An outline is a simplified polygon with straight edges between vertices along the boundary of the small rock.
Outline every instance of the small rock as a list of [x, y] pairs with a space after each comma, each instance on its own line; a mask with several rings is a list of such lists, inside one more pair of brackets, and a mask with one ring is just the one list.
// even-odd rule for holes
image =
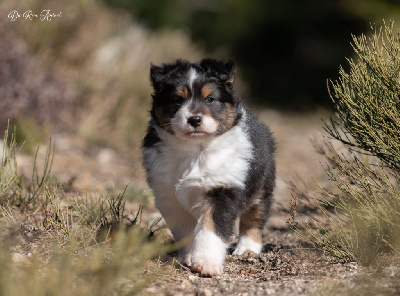
[[188, 278], [190, 282], [192, 282], [196, 281], [197, 277], [192, 275], [191, 274]]
[[272, 295], [276, 293], [276, 291], [274, 289], [268, 288], [265, 290], [267, 295]]
[[115, 158], [116, 158], [116, 154], [114, 150], [107, 148], [103, 148], [99, 153], [97, 157], [97, 161], [98, 160], [100, 164], [106, 164], [114, 162]]
[[303, 292], [304, 289], [301, 287], [297, 287], [297, 292], [299, 293]]
[[158, 292], [156, 287], [149, 287], [144, 290], [148, 293], [150, 293], [154, 294]]
[[15, 263], [27, 263], [28, 261], [27, 257], [23, 254], [17, 253], [13, 253], [12, 256], [12, 261]]
[[257, 259], [253, 257], [249, 257], [249, 259], [248, 257], [246, 261], [249, 263], [250, 263], [254, 264], [258, 262], [258, 260]]
[[196, 295], [201, 296], [211, 296], [213, 295], [212, 291], [211, 291], [208, 289], [202, 289], [197, 293], [196, 294]]
[[41, 222], [43, 222], [44, 218], [45, 220], [44, 216], [40, 215], [34, 215], [34, 218], [36, 223]]
[[282, 259], [278, 256], [274, 257], [274, 258], [272, 262], [272, 266], [277, 266], [282, 264]]

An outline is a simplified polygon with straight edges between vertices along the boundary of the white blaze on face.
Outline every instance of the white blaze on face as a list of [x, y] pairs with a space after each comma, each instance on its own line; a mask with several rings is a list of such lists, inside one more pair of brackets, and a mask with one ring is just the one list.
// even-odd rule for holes
[[189, 79], [189, 86], [192, 91], [193, 94], [193, 86], [194, 82], [198, 75], [197, 74], [196, 70], [194, 68], [190, 68], [188, 75]]

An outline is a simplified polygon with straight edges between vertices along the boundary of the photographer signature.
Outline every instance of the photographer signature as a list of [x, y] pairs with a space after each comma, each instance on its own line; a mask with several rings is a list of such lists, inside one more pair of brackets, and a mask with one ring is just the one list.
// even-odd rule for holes
[[31, 21], [31, 20], [38, 19], [41, 21], [50, 21], [55, 18], [59, 18], [62, 17], [62, 12], [56, 13], [54, 13], [49, 10], [42, 10], [39, 15], [35, 13], [31, 10], [28, 10], [21, 14], [16, 10], [12, 10], [8, 15], [9, 20], [11, 21], [15, 21], [20, 18]]

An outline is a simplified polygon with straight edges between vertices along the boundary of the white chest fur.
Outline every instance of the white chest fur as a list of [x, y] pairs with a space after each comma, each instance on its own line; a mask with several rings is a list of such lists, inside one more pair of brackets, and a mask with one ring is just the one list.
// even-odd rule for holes
[[249, 167], [249, 161], [252, 156], [252, 146], [242, 125], [240, 124], [220, 136], [205, 140], [181, 140], [175, 137], [161, 129], [157, 129], [161, 142], [150, 148], [145, 148], [143, 152], [145, 165], [149, 174], [150, 185], [154, 192], [157, 204], [162, 204], [175, 199], [188, 211], [195, 216], [199, 215], [196, 210], [203, 200], [204, 194], [215, 186], [236, 187], [243, 188]]

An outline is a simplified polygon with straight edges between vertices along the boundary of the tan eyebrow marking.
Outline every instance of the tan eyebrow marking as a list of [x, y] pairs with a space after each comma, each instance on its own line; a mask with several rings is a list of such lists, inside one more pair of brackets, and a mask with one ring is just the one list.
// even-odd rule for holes
[[213, 90], [212, 84], [208, 83], [206, 84], [204, 84], [201, 89], [201, 97], [204, 98], [205, 98], [212, 94]]
[[187, 99], [189, 94], [187, 87], [184, 85], [179, 85], [177, 88], [176, 93], [183, 98]]

